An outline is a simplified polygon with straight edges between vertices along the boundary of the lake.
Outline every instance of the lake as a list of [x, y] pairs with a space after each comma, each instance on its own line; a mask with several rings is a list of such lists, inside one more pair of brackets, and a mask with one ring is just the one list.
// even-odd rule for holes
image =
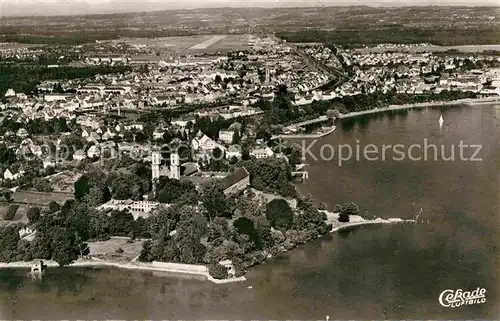
[[[500, 112], [498, 106], [482, 105], [420, 109], [373, 115], [344, 121], [333, 134], [319, 139], [310, 150], [312, 155], [319, 156], [322, 146], [357, 145], [362, 149], [371, 143], [376, 146], [401, 144], [406, 148], [414, 144], [429, 143], [444, 146], [448, 154], [454, 144], [483, 145], [477, 156], [482, 161], [413, 160], [395, 160], [390, 149], [385, 160], [371, 161], [365, 158], [347, 160], [338, 166], [338, 159], [316, 160], [308, 154], [309, 181], [299, 185], [300, 191], [333, 208], [334, 204], [355, 201], [363, 213], [370, 216], [412, 218], [420, 213], [419, 224], [373, 225], [338, 232], [292, 250], [252, 269], [247, 275], [248, 282], [224, 285], [216, 285], [202, 280], [179, 278], [159, 274], [108, 269], [49, 269], [41, 283], [26, 279], [27, 270], [0, 270], [0, 319], [324, 319], [328, 315], [332, 319], [460, 319], [473, 318], [497, 319], [500, 313], [499, 247], [500, 145]], [[486, 303], [450, 308], [442, 307], [438, 301], [439, 294], [446, 289], [474, 290], [478, 287], [486, 289]], [[471, 148], [464, 150], [463, 158], [470, 159], [475, 151]], [[438, 120], [442, 114], [444, 123], [440, 130]], [[412, 156], [420, 156], [417, 147]]]

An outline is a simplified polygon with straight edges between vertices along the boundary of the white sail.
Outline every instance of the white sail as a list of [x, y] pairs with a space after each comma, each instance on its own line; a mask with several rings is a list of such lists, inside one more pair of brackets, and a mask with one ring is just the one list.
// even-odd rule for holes
[[444, 120], [441, 114], [439, 121], [440, 124], [444, 123]]

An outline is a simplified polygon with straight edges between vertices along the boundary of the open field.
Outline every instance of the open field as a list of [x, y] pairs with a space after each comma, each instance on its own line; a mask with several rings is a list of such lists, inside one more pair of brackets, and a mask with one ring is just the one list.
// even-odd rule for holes
[[[136, 240], [132, 243], [128, 243], [128, 238], [113, 237], [109, 240], [105, 241], [89, 242], [90, 256], [99, 256], [119, 258], [125, 261], [129, 261], [136, 257], [141, 253], [142, 247], [142, 241]], [[116, 252], [120, 247], [123, 251], [123, 253], [118, 253]]]
[[74, 195], [70, 193], [59, 193], [55, 192], [45, 193], [32, 191], [22, 190], [18, 190], [12, 194], [12, 202], [18, 204], [25, 204], [37, 206], [46, 206], [52, 201], [59, 203], [63, 203], [70, 199], [74, 199]]
[[250, 35], [195, 35], [197, 36], [173, 37], [149, 38], [123, 38], [119, 40], [115, 40], [115, 42], [124, 42], [130, 46], [145, 47], [152, 50], [161, 50], [181, 52], [188, 52], [207, 53], [221, 51], [221, 52], [237, 50], [241, 49], [242, 50], [249, 48], [248, 39]]
[[203, 42], [193, 46], [194, 47], [188, 48], [191, 50], [207, 49], [209, 47], [215, 44], [226, 37], [227, 36], [221, 35], [217, 36], [215, 36], [211, 38], [206, 40]]
[[[197, 35], [207, 35], [208, 38], [190, 44], [186, 49], [201, 43], [216, 34], [235, 34], [256, 33], [268, 34], [272, 33], [294, 42], [326, 42], [342, 44], [407, 43], [430, 43], [444, 45], [485, 44], [497, 44], [500, 25], [500, 14], [497, 7], [446, 7], [427, 6], [380, 8], [364, 6], [320, 6], [305, 8], [240, 8], [199, 9], [186, 11], [178, 10], [171, 10], [117, 14], [104, 14], [100, 5], [99, 14], [80, 16], [25, 17], [11, 17], [4, 15], [0, 21], [0, 41], [12, 42], [58, 44], [69, 44], [92, 43], [96, 41], [144, 37], [148, 38]], [[50, 6], [43, 6], [47, 14], [51, 14]], [[10, 11], [15, 6], [14, 2], [9, 7]], [[71, 8], [71, 13], [79, 12]]]

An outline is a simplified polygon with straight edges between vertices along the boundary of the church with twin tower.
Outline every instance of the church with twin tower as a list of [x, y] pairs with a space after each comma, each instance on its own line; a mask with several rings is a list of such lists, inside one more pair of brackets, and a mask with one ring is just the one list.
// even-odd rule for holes
[[167, 177], [173, 179], [180, 180], [180, 160], [178, 152], [172, 152], [170, 155], [170, 166], [161, 166], [162, 156], [160, 151], [152, 151], [152, 180], [153, 184], [161, 177]]

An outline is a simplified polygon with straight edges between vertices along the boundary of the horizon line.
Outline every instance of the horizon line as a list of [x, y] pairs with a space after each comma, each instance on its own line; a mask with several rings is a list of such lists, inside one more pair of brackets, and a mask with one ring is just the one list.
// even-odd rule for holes
[[[75, 14], [69, 13], [53, 14], [49, 15], [45, 14], [36, 15], [38, 14], [25, 15], [9, 14], [5, 15], [0, 12], [0, 18], [34, 18], [65, 17], [88, 16], [110, 16], [115, 15], [138, 14], [157, 13], [166, 11], [170, 12], [181, 11], [194, 11], [230, 9], [261, 9], [265, 10], [288, 9], [306, 9], [329, 8], [352, 8], [356, 7], [381, 8], [393, 9], [408, 8], [422, 8], [426, 7], [433, 8], [431, 7], [448, 8], [500, 8], [500, 5], [484, 5], [486, 4], [478, 5], [444, 5], [434, 4], [430, 5], [424, 4], [420, 5], [416, 4], [408, 5], [403, 4], [399, 5], [364, 5], [360, 4], [346, 5], [340, 5], [328, 4], [330, 5], [288, 6], [275, 7], [253, 6], [225, 6], [217, 7], [219, 6], [195, 8], [179, 8], [171, 9], [165, 8], [156, 10], [136, 11], [111, 12], [99, 13], [93, 13]], [[2, 6], [0, 2], [0, 7]]]

